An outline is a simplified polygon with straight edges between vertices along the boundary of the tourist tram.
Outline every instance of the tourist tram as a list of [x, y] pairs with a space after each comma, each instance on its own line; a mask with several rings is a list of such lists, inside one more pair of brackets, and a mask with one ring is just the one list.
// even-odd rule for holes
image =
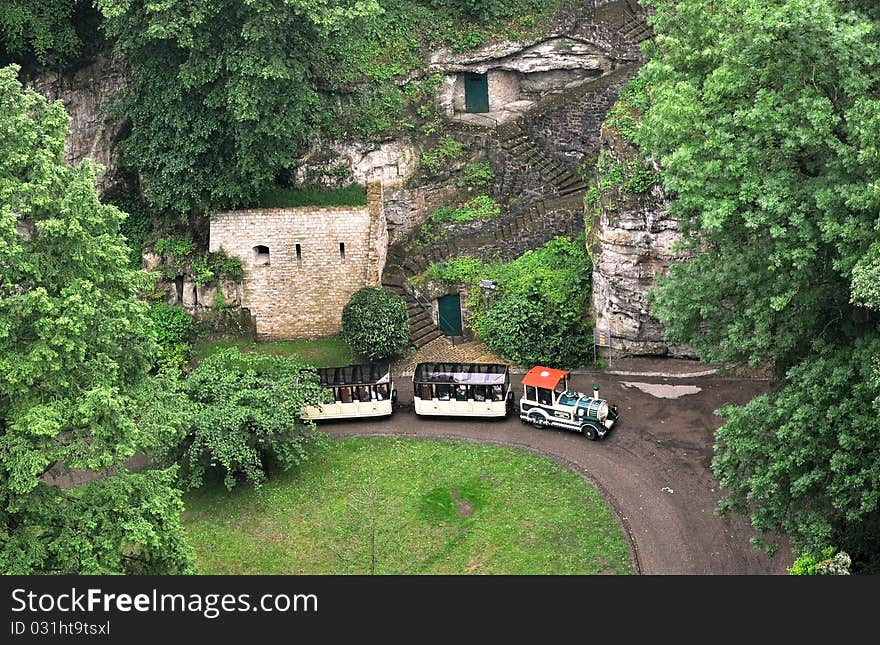
[[[491, 418], [505, 418], [515, 407], [509, 365], [494, 363], [457, 363], [425, 362], [417, 364], [413, 376], [413, 412], [419, 416], [435, 416]], [[593, 440], [605, 437], [619, 419], [618, 407], [599, 397], [599, 386], [594, 384], [592, 394], [585, 394], [569, 388], [569, 371], [535, 365], [522, 378], [523, 391], [519, 403], [519, 417], [523, 422], [539, 427], [556, 427], [580, 432], [588, 439]], [[371, 363], [318, 369], [321, 385], [333, 391], [333, 402], [304, 408], [305, 415], [312, 420], [391, 416], [398, 403], [389, 365]]]
[[599, 385], [593, 385], [593, 392], [590, 396], [568, 388], [568, 381], [570, 372], [541, 366], [535, 366], [527, 372], [523, 379], [523, 394], [520, 400], [520, 419], [525, 423], [530, 423], [538, 427], [557, 427], [581, 432], [588, 439], [593, 440], [604, 437], [611, 429], [619, 417], [617, 405], [609, 406], [607, 402], [599, 397]]
[[318, 369], [321, 385], [333, 392], [333, 402], [314, 406], [306, 406], [304, 412], [309, 419], [313, 420], [388, 416], [392, 414], [397, 395], [393, 385], [389, 364], [368, 363]]
[[425, 363], [417, 364], [413, 377], [413, 404], [415, 415], [427, 416], [505, 417], [515, 407], [510, 380], [509, 366], [503, 364], [485, 363]]

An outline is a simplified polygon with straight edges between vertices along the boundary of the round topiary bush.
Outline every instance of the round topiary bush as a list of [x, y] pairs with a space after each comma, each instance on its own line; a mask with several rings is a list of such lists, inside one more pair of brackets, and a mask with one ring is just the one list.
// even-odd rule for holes
[[377, 287], [364, 287], [353, 294], [342, 313], [342, 336], [346, 343], [357, 353], [375, 361], [390, 358], [399, 354], [409, 345], [409, 322], [405, 301], [391, 290]]

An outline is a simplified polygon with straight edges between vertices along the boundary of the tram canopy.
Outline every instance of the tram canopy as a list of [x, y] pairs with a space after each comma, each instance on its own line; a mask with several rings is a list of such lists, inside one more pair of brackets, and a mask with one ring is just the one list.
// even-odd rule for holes
[[481, 363], [420, 363], [416, 366], [413, 378], [413, 383], [442, 383], [472, 385], [504, 385], [508, 377], [509, 367], [503, 364]]
[[368, 363], [335, 367], [319, 368], [318, 372], [322, 386], [329, 387], [347, 385], [370, 385], [390, 382], [390, 365], [386, 363]]

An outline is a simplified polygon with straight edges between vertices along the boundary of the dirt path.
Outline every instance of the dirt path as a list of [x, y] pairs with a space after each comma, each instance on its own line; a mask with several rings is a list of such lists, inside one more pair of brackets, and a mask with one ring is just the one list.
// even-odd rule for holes
[[[714, 377], [675, 378], [592, 375], [574, 375], [571, 386], [589, 392], [594, 381], [600, 383], [602, 396], [620, 407], [621, 421], [606, 439], [590, 443], [579, 434], [560, 430], [540, 430], [522, 424], [515, 415], [505, 420], [424, 419], [415, 416], [410, 409], [397, 411], [391, 419], [376, 421], [335, 422], [322, 425], [331, 436], [387, 434], [432, 438], [456, 438], [522, 447], [550, 457], [591, 479], [614, 507], [631, 539], [637, 568], [643, 574], [786, 574], [785, 567], [791, 564], [791, 552], [785, 545], [772, 560], [749, 543], [754, 533], [746, 520], [737, 516], [718, 517], [713, 513], [720, 495], [710, 468], [714, 431], [721, 421], [713, 412], [726, 402], [743, 403], [768, 387], [760, 381]], [[411, 385], [406, 377], [400, 377], [396, 384], [402, 404], [411, 402]]]

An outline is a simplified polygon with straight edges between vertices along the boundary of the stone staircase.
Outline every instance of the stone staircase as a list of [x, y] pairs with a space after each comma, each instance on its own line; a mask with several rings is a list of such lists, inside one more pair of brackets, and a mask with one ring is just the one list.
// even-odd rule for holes
[[409, 335], [410, 341], [417, 349], [444, 335], [433, 321], [426, 303], [419, 301], [404, 285], [404, 278], [398, 273], [392, 273], [383, 277], [382, 286], [395, 292], [405, 301], [409, 318]]
[[[421, 300], [406, 283], [407, 278], [420, 274], [431, 264], [482, 250], [493, 249], [497, 258], [507, 260], [525, 251], [521, 246], [528, 240], [528, 248], [535, 248], [561, 234], [575, 235], [576, 231], [570, 225], [561, 226], [556, 214], [563, 210], [582, 212], [584, 195], [588, 188], [587, 184], [555, 158], [541, 148], [522, 127], [518, 120], [499, 127], [497, 131], [499, 146], [508, 154], [516, 156], [521, 164], [537, 171], [550, 189], [546, 196], [516, 205], [499, 217], [488, 221], [463, 223], [449, 227], [447, 235], [416, 254], [408, 251], [406, 244], [394, 244], [388, 251], [382, 285], [400, 295], [406, 303], [410, 326], [409, 332], [410, 340], [415, 347], [421, 348], [444, 335], [433, 321], [430, 302]], [[522, 187], [516, 186], [517, 176], [512, 184], [499, 187], [502, 194], [522, 195]], [[577, 217], [577, 224], [582, 227], [582, 214]]]
[[631, 43], [636, 44], [653, 37], [653, 31], [646, 21], [647, 13], [645, 9], [640, 7], [630, 0], [627, 0], [626, 5], [627, 9], [624, 21], [618, 28], [618, 33], [627, 41]]
[[[569, 169], [548, 153], [544, 152], [522, 127], [519, 121], [513, 121], [498, 128], [500, 147], [507, 153], [518, 157], [525, 162], [528, 167], [537, 171], [546, 182], [554, 187], [557, 193], [562, 196], [583, 193], [588, 189], [587, 185]], [[522, 187], [517, 185], [516, 176], [510, 185], [501, 185], [499, 190], [501, 194], [517, 195], [522, 193]]]

